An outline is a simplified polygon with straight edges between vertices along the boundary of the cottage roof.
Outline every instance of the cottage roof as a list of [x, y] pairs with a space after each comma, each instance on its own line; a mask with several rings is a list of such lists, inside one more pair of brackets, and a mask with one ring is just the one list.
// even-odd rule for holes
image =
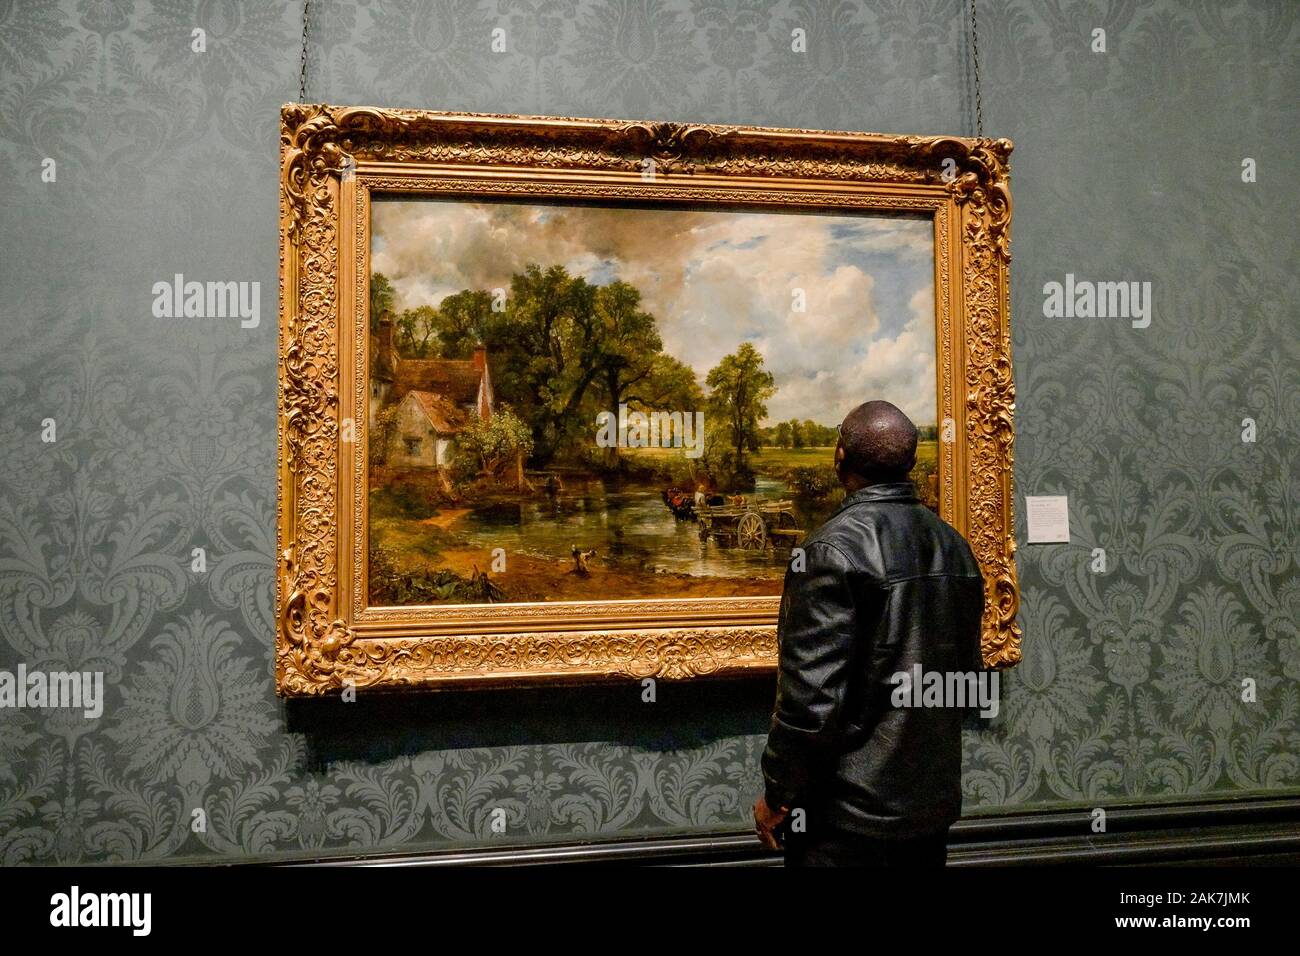
[[477, 402], [482, 374], [472, 360], [436, 359], [413, 359], [401, 358], [397, 364], [396, 375], [396, 388], [398, 392], [413, 391], [431, 392], [449, 399], [457, 405], [471, 405]]
[[421, 390], [412, 390], [408, 394], [425, 414], [435, 432], [446, 435], [458, 432], [468, 424], [469, 418], [467, 412], [443, 395]]

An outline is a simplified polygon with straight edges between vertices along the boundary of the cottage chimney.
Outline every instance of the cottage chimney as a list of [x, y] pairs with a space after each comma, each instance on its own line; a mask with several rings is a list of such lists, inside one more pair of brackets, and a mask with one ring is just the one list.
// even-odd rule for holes
[[473, 365], [479, 377], [479, 389], [477, 399], [478, 412], [480, 419], [486, 422], [490, 420], [493, 412], [494, 401], [492, 384], [486, 358], [487, 352], [486, 346], [480, 342], [474, 350]]

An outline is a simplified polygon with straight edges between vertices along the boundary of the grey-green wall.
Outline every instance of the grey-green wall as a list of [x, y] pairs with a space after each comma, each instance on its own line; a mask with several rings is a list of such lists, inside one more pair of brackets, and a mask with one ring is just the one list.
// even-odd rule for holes
[[[102, 718], [0, 709], [0, 859], [6, 862], [240, 858], [747, 829], [772, 690], [770, 680], [662, 687], [658, 704], [641, 704], [638, 686], [430, 696], [296, 707], [275, 698], [271, 678], [275, 439], [278, 105], [296, 98], [301, 24], [297, 4], [208, 0], [0, 3], [0, 276], [4, 339], [0, 351], [0, 665], [106, 671], [107, 705]], [[1001, 716], [967, 735], [964, 784], [969, 814], [1048, 805], [1095, 805], [1300, 789], [1300, 577], [1300, 378], [1297, 339], [1297, 3], [981, 0], [978, 12], [986, 131], [1015, 140], [1013, 278], [1018, 494], [1070, 494], [1072, 544], [1021, 546], [1025, 661], [1006, 680]], [[308, 98], [346, 104], [685, 120], [927, 134], [972, 132], [965, 12], [957, 0], [875, 0], [869, 3], [474, 0], [316, 2]], [[261, 324], [154, 318], [151, 285], [175, 275], [261, 282]], [[1042, 287], [1065, 277], [1153, 282], [1154, 321], [1045, 319]], [[509, 832], [490, 835], [488, 812], [505, 807]], [[488, 51], [493, 27], [506, 27], [509, 53]], [[208, 551], [207, 573], [190, 572], [191, 548]], [[207, 53], [190, 52], [192, 28], [207, 30]], [[808, 52], [789, 51], [793, 28], [807, 31]], [[1107, 550], [1107, 573], [1089, 570], [1096, 547]], [[1258, 701], [1242, 702], [1242, 678], [1256, 681]], [[206, 833], [191, 832], [192, 810], [205, 808]], [[1245, 157], [1257, 162], [1257, 182], [1241, 181]], [[1089, 49], [1097, 27], [1106, 29], [1106, 53]], [[1256, 442], [1242, 442], [1243, 418], [1257, 422]], [[55, 419], [56, 442], [41, 441], [42, 420]], [[44, 158], [56, 160], [56, 181], [41, 181]]]

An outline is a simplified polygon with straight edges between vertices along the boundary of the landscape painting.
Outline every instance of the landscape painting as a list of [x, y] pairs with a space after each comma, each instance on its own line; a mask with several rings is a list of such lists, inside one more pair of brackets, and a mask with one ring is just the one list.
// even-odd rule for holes
[[838, 424], [853, 407], [872, 398], [890, 400], [910, 416], [922, 433], [914, 479], [923, 502], [938, 509], [934, 222], [925, 215], [783, 212], [750, 208], [498, 202], [375, 194], [370, 207], [367, 457], [367, 585], [370, 606], [445, 605], [778, 595], [791, 553], [843, 500], [832, 462]]
[[1009, 667], [1021, 659], [1013, 489], [1015, 387], [1010, 340], [1010, 140], [657, 121], [494, 115], [291, 102], [281, 109], [276, 548], [276, 687], [283, 696], [330, 696], [352, 687], [399, 692], [654, 679], [687, 680], [769, 674], [777, 667], [782, 584], [812, 535], [845, 500], [833, 466], [838, 424], [863, 401], [888, 399], [913, 419], [921, 437], [913, 478], [919, 497], [966, 537], [985, 581], [984, 666]]

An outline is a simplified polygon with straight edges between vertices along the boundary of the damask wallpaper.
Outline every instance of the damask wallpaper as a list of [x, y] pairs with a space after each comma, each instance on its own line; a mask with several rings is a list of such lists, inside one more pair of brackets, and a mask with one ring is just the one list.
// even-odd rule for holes
[[[650, 705], [638, 685], [285, 704], [272, 690], [275, 452], [278, 105], [298, 97], [301, 7], [259, 0], [17, 0], [0, 4], [0, 277], [5, 336], [0, 365], [0, 667], [104, 672], [104, 713], [0, 708], [0, 860], [6, 863], [280, 857], [748, 829], [773, 690], [769, 680], [664, 686]], [[979, 0], [978, 18], [985, 131], [1015, 140], [1012, 322], [1017, 385], [1017, 495], [1070, 495], [1070, 545], [1020, 545], [1025, 660], [1004, 682], [1001, 714], [966, 735], [964, 784], [968, 814], [1300, 790], [1300, 347], [1297, 343], [1297, 5], [1287, 0]], [[971, 133], [973, 103], [966, 9], [958, 0], [652, 2], [648, 0], [316, 0], [310, 32], [309, 99], [336, 103], [933, 133]], [[1150, 282], [1150, 319], [1049, 317], [1043, 285], [1076, 281]], [[152, 286], [176, 277], [251, 284], [256, 317], [187, 319], [155, 315]]]

